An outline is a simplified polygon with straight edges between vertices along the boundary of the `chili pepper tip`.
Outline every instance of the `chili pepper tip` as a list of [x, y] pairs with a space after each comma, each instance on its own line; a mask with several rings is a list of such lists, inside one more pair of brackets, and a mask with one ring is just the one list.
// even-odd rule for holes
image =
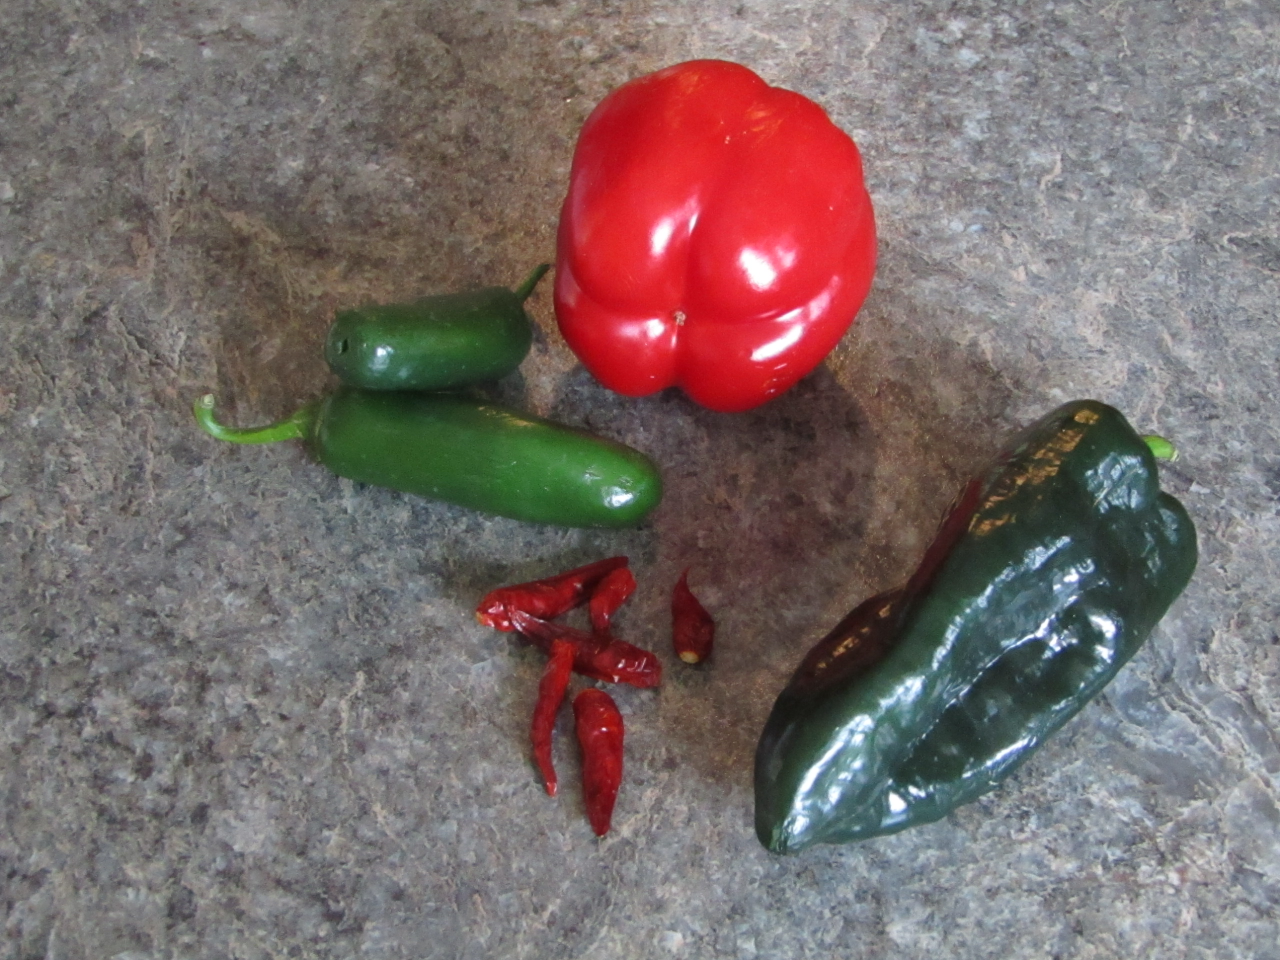
[[698, 664], [710, 656], [713, 647], [715, 630], [714, 621], [688, 586], [687, 579], [690, 568], [686, 568], [673, 588], [672, 599], [672, 627], [673, 649], [681, 661], [690, 664]]

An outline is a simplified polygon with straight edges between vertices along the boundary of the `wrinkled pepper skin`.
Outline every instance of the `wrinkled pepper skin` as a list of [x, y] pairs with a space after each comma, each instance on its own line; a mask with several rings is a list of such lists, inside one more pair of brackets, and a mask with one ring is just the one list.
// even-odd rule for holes
[[1159, 490], [1156, 463], [1149, 447], [1114, 408], [1089, 400], [1065, 404], [1021, 433], [953, 509], [916, 575], [904, 587], [873, 598], [855, 610], [812, 650], [774, 705], [757, 748], [755, 771], [756, 830], [769, 850], [789, 854], [816, 843], [840, 843], [874, 837], [932, 821], [991, 790], [1104, 687], [1131, 658], [1190, 580], [1197, 558], [1195, 529], [1181, 503]]
[[257, 429], [228, 428], [213, 420], [214, 399], [210, 394], [196, 401], [195, 414], [202, 428], [216, 438], [238, 443], [267, 443], [288, 439], [301, 439], [316, 459], [339, 476], [531, 523], [570, 527], [636, 527], [658, 503], [662, 495], [661, 476], [652, 461], [631, 447], [491, 402], [460, 395], [342, 388], [280, 423]]
[[517, 608], [509, 611], [511, 622], [520, 636], [549, 654], [556, 639], [571, 643], [575, 652], [574, 671], [584, 676], [604, 682], [628, 684], [642, 689], [659, 686], [662, 678], [662, 663], [653, 653], [612, 636], [585, 632], [563, 624], [541, 620]]
[[574, 699], [575, 729], [580, 746], [584, 799], [590, 823], [596, 836], [603, 838], [609, 831], [623, 772], [625, 730], [623, 719], [614, 701], [604, 690], [589, 688], [580, 692]]
[[857, 147], [817, 104], [794, 92], [771, 86], [745, 66], [713, 59], [686, 62], [634, 79], [611, 92], [589, 115], [578, 138], [558, 230], [554, 302], [559, 328], [572, 350], [605, 388], [636, 397], [677, 385], [698, 404], [724, 413], [748, 410], [780, 395], [817, 366], [846, 332], [870, 290], [876, 262], [876, 226]]
[[585, 603], [591, 602], [598, 587], [610, 574], [628, 566], [629, 558], [625, 556], [614, 556], [538, 580], [495, 588], [483, 597], [476, 609], [476, 620], [483, 625], [505, 632], [516, 630], [510, 619], [510, 610], [516, 609], [542, 620], [551, 620]]
[[714, 645], [715, 631], [715, 622], [688, 585], [688, 568], [676, 582], [672, 592], [672, 635], [674, 651], [681, 661], [690, 664], [702, 663], [710, 656]]
[[367, 306], [338, 312], [325, 340], [325, 358], [332, 372], [348, 385], [374, 390], [445, 390], [499, 379], [516, 370], [530, 350], [534, 328], [523, 304], [549, 266], [541, 264], [516, 291], [500, 287], [431, 296], [409, 303]]
[[558, 711], [565, 698], [571, 678], [575, 655], [573, 644], [559, 639], [552, 641], [550, 654], [539, 684], [539, 690], [530, 731], [534, 760], [543, 779], [544, 787], [549, 796], [556, 796], [558, 789], [558, 778], [554, 767], [552, 737]]

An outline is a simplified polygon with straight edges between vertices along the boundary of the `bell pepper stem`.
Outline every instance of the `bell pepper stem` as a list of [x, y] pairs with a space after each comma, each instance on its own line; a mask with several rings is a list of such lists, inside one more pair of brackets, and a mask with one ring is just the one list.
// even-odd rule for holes
[[306, 438], [314, 425], [317, 409], [317, 404], [308, 404], [283, 420], [259, 428], [234, 428], [219, 423], [214, 416], [215, 398], [213, 394], [205, 394], [194, 402], [194, 412], [197, 422], [205, 432], [217, 439], [240, 444], [259, 444]]
[[528, 299], [543, 276], [547, 273], [550, 268], [550, 263], [543, 263], [536, 267], [514, 292], [517, 298], [522, 302]]
[[1144, 435], [1142, 439], [1157, 459], [1173, 462], [1178, 458], [1178, 452], [1176, 448], [1168, 439], [1155, 435]]

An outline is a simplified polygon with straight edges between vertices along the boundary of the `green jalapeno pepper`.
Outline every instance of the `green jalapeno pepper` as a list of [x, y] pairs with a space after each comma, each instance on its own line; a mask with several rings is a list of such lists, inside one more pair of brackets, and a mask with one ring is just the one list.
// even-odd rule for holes
[[648, 458], [630, 447], [492, 403], [458, 395], [364, 390], [345, 387], [277, 423], [255, 429], [232, 429], [213, 420], [214, 398], [208, 394], [195, 402], [195, 416], [204, 430], [216, 438], [237, 443], [262, 443], [301, 439], [316, 459], [340, 476], [528, 522], [571, 527], [624, 527], [637, 525], [659, 502], [663, 488], [658, 470]]
[[903, 587], [873, 598], [857, 608], [811, 651], [775, 703], [757, 748], [755, 771], [756, 830], [766, 848], [784, 854], [821, 842], [838, 843], [873, 837], [935, 820], [992, 789], [1105, 686], [1138, 649], [1190, 579], [1197, 560], [1195, 528], [1181, 504], [1159, 488], [1154, 451], [1168, 454], [1167, 441], [1138, 436], [1119, 412], [1088, 399], [1064, 405], [1020, 434], [986, 473], [965, 488], [919, 568]]
[[443, 390], [502, 378], [517, 369], [531, 348], [533, 327], [523, 305], [550, 266], [542, 263], [515, 291], [500, 287], [429, 297], [410, 303], [364, 307], [338, 312], [326, 338], [325, 357], [332, 371], [346, 384], [367, 389], [386, 390]]

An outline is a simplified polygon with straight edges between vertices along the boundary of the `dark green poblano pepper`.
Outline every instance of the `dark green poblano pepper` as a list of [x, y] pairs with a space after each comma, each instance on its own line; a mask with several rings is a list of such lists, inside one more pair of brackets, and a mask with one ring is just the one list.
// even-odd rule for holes
[[860, 840], [931, 822], [994, 788], [1109, 682], [1137, 650], [1191, 578], [1197, 557], [1195, 529], [1181, 503], [1159, 489], [1155, 453], [1171, 454], [1166, 441], [1138, 436], [1120, 413], [1101, 402], [1086, 400], [1065, 404], [1018, 435], [987, 472], [964, 489], [914, 575], [903, 587], [872, 598], [854, 610], [810, 652], [774, 705], [758, 745], [755, 769], [756, 829], [764, 846], [784, 854], [815, 844]]
[[500, 287], [431, 296], [413, 302], [367, 306], [338, 312], [325, 342], [325, 358], [332, 371], [347, 385], [376, 390], [446, 390], [478, 383], [497, 380], [515, 371], [529, 352], [534, 329], [523, 305], [550, 266], [542, 263], [514, 291]]

